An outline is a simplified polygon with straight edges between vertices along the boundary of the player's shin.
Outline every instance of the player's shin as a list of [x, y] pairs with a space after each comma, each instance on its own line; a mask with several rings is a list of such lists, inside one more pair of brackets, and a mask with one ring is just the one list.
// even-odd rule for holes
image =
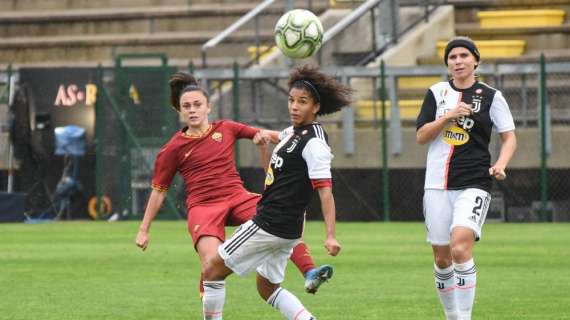
[[295, 264], [302, 274], [304, 275], [311, 269], [315, 268], [315, 264], [309, 252], [308, 248], [304, 242], [299, 242], [294, 248], [292, 253], [290, 257], [291, 261]]
[[464, 320], [470, 320], [474, 301], [476, 286], [476, 268], [473, 259], [461, 264], [454, 264], [456, 285], [456, 295], [459, 314], [459, 319]]
[[298, 298], [288, 291], [282, 288], [277, 288], [271, 295], [266, 302], [278, 310], [288, 319], [293, 320], [311, 320], [315, 319], [308, 310], [307, 311], [301, 302], [300, 302]]
[[203, 305], [203, 310], [204, 320], [219, 320], [223, 319], [223, 308], [225, 301], [225, 281], [204, 281], [203, 284], [204, 288]]
[[441, 270], [437, 265], [434, 264], [434, 274], [436, 289], [438, 293], [440, 301], [444, 309], [446, 316], [446, 320], [458, 320], [458, 314], [456, 297], [454, 267], [450, 266]]

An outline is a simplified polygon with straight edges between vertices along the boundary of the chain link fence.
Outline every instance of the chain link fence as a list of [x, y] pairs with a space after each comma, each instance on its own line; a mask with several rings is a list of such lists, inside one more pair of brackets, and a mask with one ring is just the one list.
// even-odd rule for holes
[[[426, 148], [415, 143], [415, 119], [426, 91], [431, 84], [446, 78], [445, 69], [438, 67], [397, 68], [388, 66], [382, 74], [381, 68], [339, 67], [322, 69], [357, 90], [353, 104], [336, 114], [318, 119], [325, 125], [335, 157], [333, 164], [334, 189], [339, 220], [421, 220]], [[96, 218], [106, 218], [115, 213], [122, 217], [141, 218], [149, 192], [154, 159], [160, 147], [182, 126], [176, 113], [169, 107], [167, 79], [177, 70], [168, 66], [163, 56], [126, 57], [118, 58], [115, 68], [100, 69], [94, 82], [97, 86], [97, 102], [95, 108], [94, 160], [85, 163], [94, 167], [94, 193], [83, 198], [96, 198]], [[567, 106], [570, 101], [570, 63], [548, 63], [542, 78], [539, 65], [485, 65], [480, 68], [480, 79], [503, 92], [515, 117], [519, 147], [508, 171], [509, 179], [493, 186], [494, 199], [489, 218], [504, 221], [568, 221], [570, 213], [570, 160], [567, 155], [570, 144], [570, 110]], [[255, 126], [278, 130], [289, 126], [286, 85], [289, 69], [235, 69], [198, 69], [193, 72], [204, 87], [210, 91], [213, 108], [210, 120], [231, 119]], [[247, 188], [255, 192], [262, 192], [264, 173], [255, 147], [248, 141], [241, 141], [236, 148], [237, 165]], [[184, 216], [184, 185], [178, 177], [172, 186], [162, 217], [175, 218]], [[540, 86], [544, 77], [545, 82], [546, 144], [542, 153], [541, 98]], [[319, 204], [316, 198], [309, 211], [309, 218], [318, 218]], [[495, 137], [490, 147], [493, 157], [497, 156], [500, 145]], [[144, 59], [154, 59], [154, 64], [146, 63]]]

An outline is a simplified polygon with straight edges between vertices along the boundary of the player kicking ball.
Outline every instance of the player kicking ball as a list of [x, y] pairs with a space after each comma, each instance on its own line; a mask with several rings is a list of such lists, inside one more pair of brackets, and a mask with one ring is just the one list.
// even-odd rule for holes
[[331, 256], [336, 256], [342, 248], [335, 236], [335, 205], [332, 190], [331, 161], [333, 157], [323, 127], [315, 121], [318, 116], [333, 113], [350, 104], [352, 90], [309, 65], [293, 69], [288, 81], [289, 89], [288, 107], [292, 126], [279, 133], [260, 134], [255, 138], [278, 143], [272, 153], [265, 181], [265, 189], [258, 204], [255, 216], [249, 221], [240, 226], [233, 235], [218, 248], [218, 254], [207, 261], [204, 273], [204, 286], [203, 311], [204, 319], [222, 319], [225, 300], [225, 278], [233, 273], [243, 276], [255, 270], [257, 274], [257, 288], [260, 295], [266, 302], [279, 311], [288, 319], [309, 320], [315, 318], [292, 293], [280, 286], [284, 279], [286, 265], [293, 248], [300, 240], [303, 231], [305, 211], [315, 191], [319, 194], [326, 229], [325, 248]]

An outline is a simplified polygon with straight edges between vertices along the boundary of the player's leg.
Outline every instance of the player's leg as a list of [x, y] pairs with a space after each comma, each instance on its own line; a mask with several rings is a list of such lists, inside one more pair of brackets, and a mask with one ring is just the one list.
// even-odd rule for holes
[[[225, 231], [224, 227], [229, 208], [226, 203], [215, 203], [207, 205], [200, 205], [189, 208], [188, 213], [188, 230], [193, 240], [194, 246], [197, 251], [200, 258], [201, 266], [201, 270], [204, 270], [204, 262], [217, 255], [217, 247], [222, 243], [225, 238]], [[199, 287], [200, 298], [204, 297], [203, 274], [201, 273], [198, 285]]]
[[452, 206], [448, 198], [448, 191], [440, 190], [426, 189], [424, 196], [424, 212], [427, 235], [427, 241], [431, 243], [434, 256], [434, 277], [435, 287], [447, 319], [452, 320], [458, 319], [458, 315], [455, 292], [455, 279], [450, 249], [449, 245], [450, 241], [450, 227], [452, 223]]
[[[317, 268], [306, 244], [301, 241], [294, 249], [289, 259], [294, 263], [305, 279], [305, 287], [307, 292], [311, 293], [315, 293], [321, 284], [325, 282], [332, 277], [333, 273], [332, 267], [328, 265], [324, 265]], [[252, 193], [245, 191], [238, 196], [232, 198], [230, 204], [232, 210], [228, 218], [227, 225], [240, 225], [251, 219], [255, 215], [257, 203], [261, 197], [259, 194]]]
[[223, 319], [223, 308], [225, 301], [225, 276], [218, 270], [223, 270], [223, 261], [218, 257], [217, 250], [222, 243], [217, 237], [207, 236], [203, 236], [199, 240], [196, 246], [200, 257], [201, 266], [203, 281], [202, 280], [203, 290], [202, 298], [204, 319]]
[[487, 213], [491, 198], [489, 193], [483, 190], [472, 188], [460, 191], [454, 202], [454, 221], [452, 225], [451, 240], [451, 253], [453, 260], [456, 285], [456, 296], [460, 319], [471, 319], [471, 315], [475, 296], [477, 272], [472, 253], [474, 244], [481, 236], [482, 227]]
[[257, 269], [257, 284], [258, 292], [262, 298], [270, 305], [281, 312], [287, 319], [293, 319], [306, 320], [315, 319], [312, 315], [295, 295], [280, 286], [284, 279], [288, 256], [290, 255], [294, 241], [271, 236], [270, 241], [279, 246], [279, 250], [274, 250], [271, 256], [262, 263]]

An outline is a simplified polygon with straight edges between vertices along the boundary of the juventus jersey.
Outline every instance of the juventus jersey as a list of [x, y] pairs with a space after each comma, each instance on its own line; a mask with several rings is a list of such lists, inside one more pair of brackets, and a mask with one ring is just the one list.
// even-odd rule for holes
[[417, 120], [417, 126], [418, 130], [424, 125], [441, 117], [448, 111], [456, 107], [459, 102], [471, 104], [473, 109], [473, 114], [467, 117], [463, 116], [450, 122], [430, 144], [428, 150], [425, 181], [425, 189], [446, 189], [455, 190], [473, 187], [489, 191], [491, 186], [491, 178], [488, 172], [490, 165], [490, 155], [488, 148], [493, 127], [499, 133], [515, 130], [512, 116], [506, 101], [499, 90], [493, 88], [481, 82], [477, 82], [468, 89], [457, 89], [451, 81], [434, 84], [427, 92]]
[[304, 221], [304, 213], [313, 195], [312, 179], [331, 179], [330, 167], [332, 159], [331, 150], [327, 143], [327, 136], [322, 127], [319, 123], [313, 123], [305, 126], [286, 128], [280, 135], [281, 141], [274, 149], [266, 176], [265, 183], [265, 189], [257, 206], [257, 212], [253, 220], [257, 225], [267, 232], [279, 237], [289, 239], [296, 239], [301, 237]]

